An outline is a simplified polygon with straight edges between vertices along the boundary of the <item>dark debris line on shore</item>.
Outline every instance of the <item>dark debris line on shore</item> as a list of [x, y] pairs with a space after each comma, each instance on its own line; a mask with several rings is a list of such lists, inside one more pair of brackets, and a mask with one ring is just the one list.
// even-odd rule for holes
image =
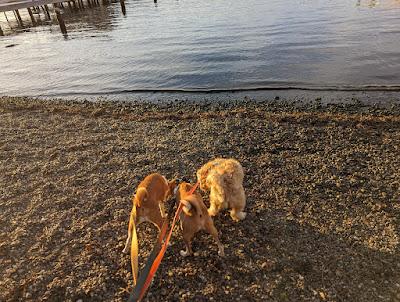
[[[123, 103], [53, 102], [13, 98], [0, 98], [0, 197], [0, 301], [125, 301], [128, 295], [125, 289], [132, 285], [128, 255], [121, 254], [125, 238], [131, 195], [139, 181], [148, 173], [158, 171], [168, 177], [185, 176], [195, 180], [195, 170], [212, 157], [236, 157], [246, 169], [245, 187], [248, 198], [247, 219], [235, 224], [225, 212], [214, 220], [228, 256], [220, 259], [212, 239], [203, 234], [195, 239], [194, 246], [200, 253], [198, 257], [183, 259], [178, 254], [183, 247], [178, 229], [148, 295], [148, 301], [380, 301], [400, 301], [400, 252], [399, 248], [400, 214], [400, 107], [384, 108], [370, 107], [359, 104], [323, 106], [317, 102], [301, 106], [283, 102], [192, 103], [174, 102], [160, 104]], [[142, 225], [139, 230], [142, 261], [149, 252], [156, 233], [152, 227]]]

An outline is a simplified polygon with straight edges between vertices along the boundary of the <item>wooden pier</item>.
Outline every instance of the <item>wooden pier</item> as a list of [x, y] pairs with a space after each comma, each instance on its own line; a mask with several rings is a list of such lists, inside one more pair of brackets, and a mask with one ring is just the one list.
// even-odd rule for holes
[[[34, 13], [43, 12], [47, 20], [51, 20], [51, 16], [53, 15], [53, 19], [56, 19], [61, 31], [65, 36], [67, 33], [67, 29], [60, 9], [67, 7], [72, 11], [76, 11], [108, 4], [110, 0], [0, 0], [0, 13], [4, 13], [6, 20], [9, 21], [6, 12], [12, 12], [20, 27], [25, 27], [19, 11], [22, 9], [27, 9], [31, 22], [31, 26], [36, 26], [38, 20], [35, 18]], [[119, 0], [123, 14], [126, 15], [125, 0]], [[0, 36], [5, 35], [0, 25]], [[54, 8], [52, 9], [48, 6], [50, 5]]]

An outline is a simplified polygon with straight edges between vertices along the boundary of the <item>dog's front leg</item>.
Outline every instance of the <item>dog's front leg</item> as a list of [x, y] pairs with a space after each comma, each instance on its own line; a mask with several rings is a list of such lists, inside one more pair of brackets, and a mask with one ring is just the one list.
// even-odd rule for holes
[[210, 207], [208, 210], [209, 215], [212, 216], [216, 216], [223, 207], [225, 202], [224, 193], [224, 192], [223, 188], [215, 185], [214, 184], [211, 188], [210, 193]]
[[129, 246], [130, 248], [132, 238], [131, 237], [131, 233], [128, 232], [128, 236], [126, 241], [125, 246], [122, 252], [126, 254], [129, 252]]
[[165, 209], [164, 202], [160, 201], [159, 203], [159, 207], [161, 215], [162, 218], [166, 218], [167, 216]]
[[191, 246], [191, 242], [193, 235], [191, 234], [185, 234], [184, 232], [183, 237], [185, 243], [186, 249], [185, 251], [183, 250], [180, 251], [180, 255], [183, 257], [186, 257], [193, 254], [193, 252]]

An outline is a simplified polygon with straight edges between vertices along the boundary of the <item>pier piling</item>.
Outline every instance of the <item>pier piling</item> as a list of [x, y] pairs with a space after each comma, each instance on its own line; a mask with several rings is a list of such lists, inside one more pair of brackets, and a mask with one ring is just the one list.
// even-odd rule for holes
[[38, 25], [37, 24], [32, 12], [31, 8], [27, 8], [29, 14], [32, 22], [33, 27], [34, 26]]
[[[15, 18], [18, 23], [18, 27], [33, 26], [37, 26], [45, 23], [41, 15], [43, 13], [46, 21], [52, 21], [51, 13], [55, 19], [52, 9], [49, 9], [49, 5], [53, 5], [55, 14], [60, 27], [61, 32], [66, 36], [67, 32], [62, 12], [67, 10], [67, 5], [69, 12], [71, 12], [85, 9], [85, 5], [90, 8], [92, 8], [110, 3], [110, 0], [32, 0], [0, 0], [0, 13], [3, 12], [9, 28], [11, 28], [14, 23], [14, 21], [8, 18], [6, 12], [13, 12]], [[31, 20], [31, 24], [26, 18], [23, 22], [20, 13], [20, 9], [27, 9], [27, 11]], [[125, 0], [119, 0], [120, 1], [121, 9], [124, 16], [126, 14]], [[0, 27], [0, 35], [4, 35], [3, 28]]]
[[4, 15], [7, 22], [8, 24], [9, 22], [9, 20], [5, 11], [4, 10]]
[[67, 34], [67, 32], [66, 28], [65, 23], [58, 7], [55, 7], [55, 11], [58, 23], [59, 23], [60, 28], [61, 32], [65, 35]]
[[15, 10], [14, 13], [18, 22], [21, 27], [23, 27], [23, 24], [22, 19], [20, 15], [18, 10]]
[[123, 15], [125, 16], [126, 14], [126, 9], [125, 5], [124, 0], [120, 0], [121, 7]]
[[51, 20], [50, 14], [49, 11], [47, 4], [44, 5], [45, 11], [44, 9], [47, 19], [47, 20]]

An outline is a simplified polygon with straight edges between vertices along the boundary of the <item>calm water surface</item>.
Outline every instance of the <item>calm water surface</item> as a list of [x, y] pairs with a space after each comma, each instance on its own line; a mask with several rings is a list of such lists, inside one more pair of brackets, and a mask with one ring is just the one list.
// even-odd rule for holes
[[[161, 0], [156, 4], [148, 0], [126, 0], [127, 15], [123, 16], [118, 2], [72, 14], [66, 6], [64, 13], [68, 36], [64, 37], [56, 24], [27, 28], [23, 30], [17, 29], [15, 18], [8, 12], [10, 23], [0, 14], [0, 25], [7, 36], [0, 37], [0, 95], [52, 96], [121, 94], [142, 90], [180, 89], [184, 90], [209, 89], [225, 89], [273, 87], [340, 88], [361, 88], [365, 86], [392, 87], [400, 88], [400, 0], [377, 1], [327, 0], [200, 0]], [[27, 25], [30, 19], [26, 13], [24, 20]]]

